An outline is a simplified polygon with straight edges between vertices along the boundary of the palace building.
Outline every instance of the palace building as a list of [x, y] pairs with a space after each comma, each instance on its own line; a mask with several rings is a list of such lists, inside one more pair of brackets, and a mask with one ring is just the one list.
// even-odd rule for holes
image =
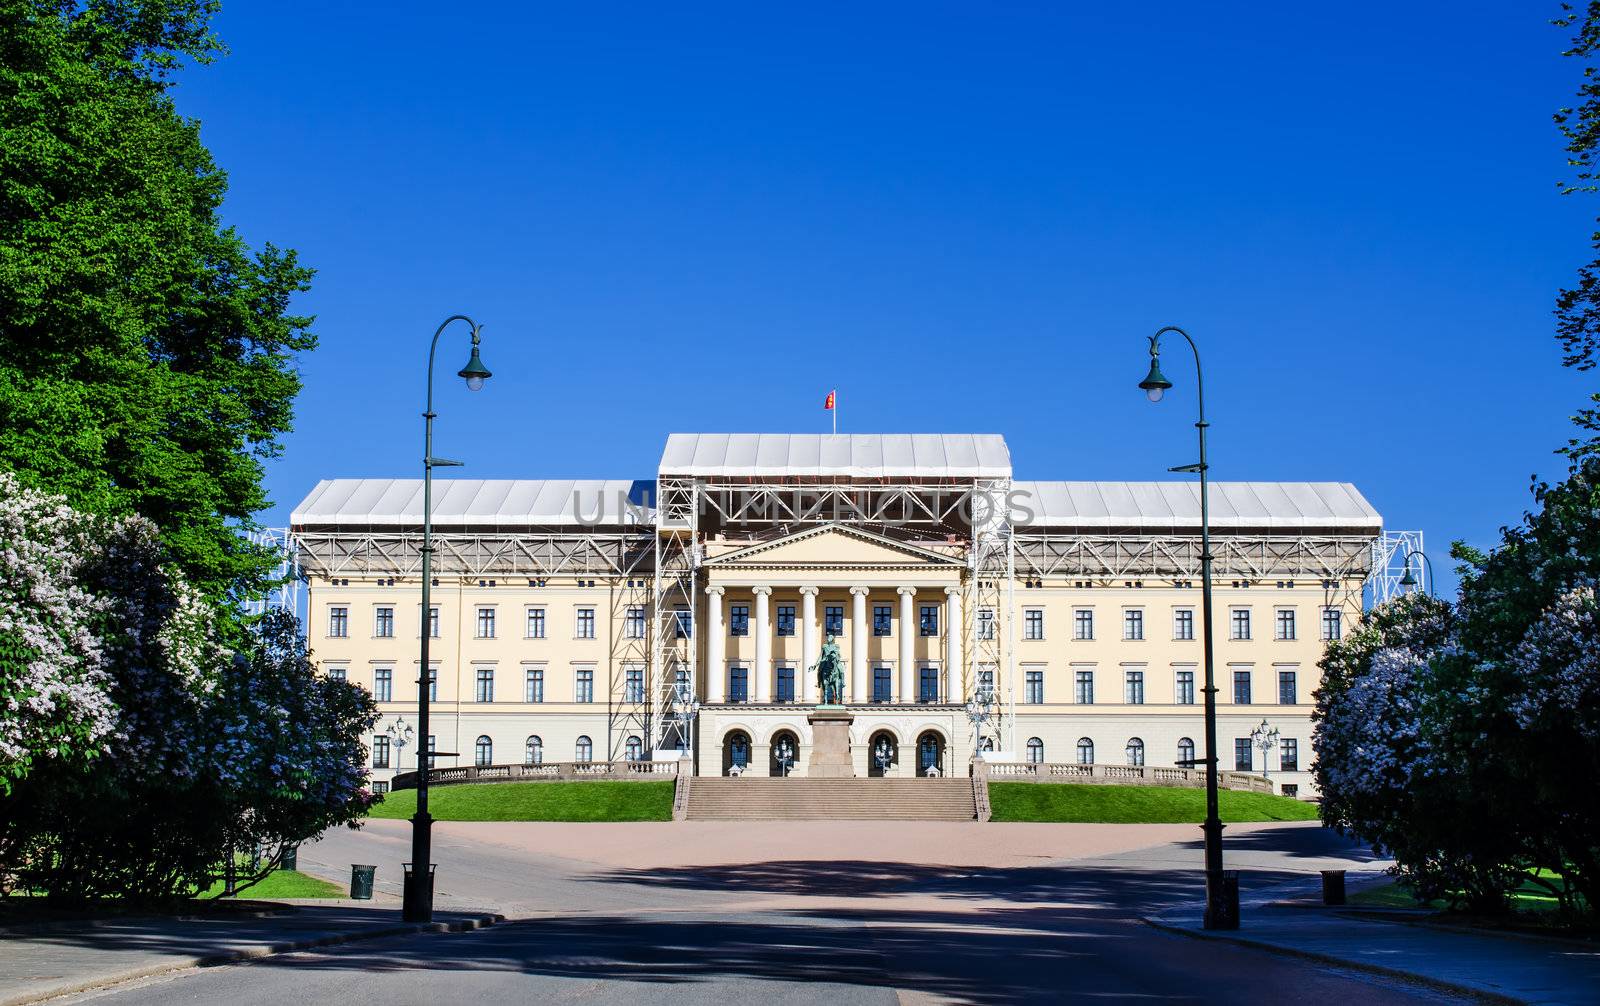
[[[965, 774], [977, 753], [997, 762], [1170, 766], [1204, 757], [1199, 483], [1018, 481], [1001, 435], [671, 434], [653, 480], [435, 480], [432, 611], [420, 610], [422, 483], [419, 478], [322, 480], [293, 511], [291, 536], [306, 583], [309, 643], [322, 669], [370, 688], [384, 716], [371, 740], [373, 778], [383, 789], [397, 771], [415, 769], [420, 737], [401, 749], [401, 721], [415, 723], [421, 631], [431, 632], [432, 746], [438, 767], [688, 758], [695, 774], [805, 775], [813, 762], [814, 664], [830, 639], [843, 659], [849, 766], [855, 775]], [[1210, 485], [1219, 767], [1267, 773], [1281, 793], [1310, 797], [1311, 712], [1322, 648], [1358, 620], [1383, 520], [1352, 484], [1223, 482]], [[1269, 748], [1252, 742], [1263, 721], [1279, 733]]]

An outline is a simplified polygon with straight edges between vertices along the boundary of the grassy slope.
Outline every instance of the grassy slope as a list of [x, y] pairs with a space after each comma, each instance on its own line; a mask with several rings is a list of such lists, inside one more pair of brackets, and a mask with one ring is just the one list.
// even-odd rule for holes
[[[1204, 789], [991, 782], [989, 789], [994, 822], [1174, 823], [1200, 823], [1205, 817], [1205, 793]], [[1236, 791], [1219, 792], [1219, 811], [1224, 822], [1247, 822], [1316, 819], [1316, 805], [1280, 796]]]
[[[553, 821], [576, 822], [625, 821], [670, 821], [674, 786], [670, 781], [632, 782], [605, 781], [467, 784], [435, 787], [430, 792], [430, 812], [437, 821]], [[373, 818], [409, 818], [416, 810], [414, 790], [391, 792], [371, 812]]]
[[[349, 894], [346, 889], [324, 880], [295, 871], [278, 870], [267, 876], [260, 882], [240, 892], [238, 896], [242, 898], [267, 900], [283, 898], [343, 898]], [[220, 893], [224, 885], [219, 882], [199, 896], [211, 897]]]

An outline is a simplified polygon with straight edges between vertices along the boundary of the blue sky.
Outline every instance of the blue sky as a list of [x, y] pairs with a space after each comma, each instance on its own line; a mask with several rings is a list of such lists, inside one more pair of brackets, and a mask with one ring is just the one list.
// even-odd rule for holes
[[[1595, 380], [1561, 370], [1550, 312], [1556, 290], [1585, 258], [1596, 202], [1556, 194], [1565, 163], [1550, 116], [1577, 84], [1551, 4], [1453, 4], [1448, 18], [1427, 7], [1143, 4], [1124, 13], [1103, 5], [725, 5], [320, 5], [232, 1], [217, 22], [232, 55], [185, 75], [176, 96], [232, 179], [226, 217], [252, 242], [293, 246], [320, 275], [298, 307], [316, 315], [321, 348], [305, 358], [296, 429], [268, 471], [275, 525], [320, 477], [418, 475], [426, 340], [443, 316], [464, 311], [485, 324], [484, 360], [497, 374], [481, 395], [441, 382], [437, 449], [477, 477], [650, 477], [668, 431], [825, 432], [824, 393], [839, 388], [843, 432], [1003, 432], [1021, 478], [1148, 479], [1192, 458], [1192, 365], [1170, 353], [1164, 368], [1179, 387], [1154, 406], [1134, 387], [1146, 368], [1145, 337], [1163, 323], [1187, 326], [1204, 352], [1216, 478], [1346, 480], [1358, 484], [1394, 528], [1422, 528], [1442, 574], [1450, 539], [1486, 544], [1526, 506], [1529, 474], [1561, 471], [1552, 453]], [[443, 343], [445, 374], [465, 361], [465, 333]]]

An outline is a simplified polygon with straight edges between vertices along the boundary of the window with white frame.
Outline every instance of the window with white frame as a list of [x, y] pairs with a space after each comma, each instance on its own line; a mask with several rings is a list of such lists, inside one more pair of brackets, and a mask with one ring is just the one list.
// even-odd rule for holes
[[874, 605], [872, 612], [872, 629], [874, 637], [887, 637], [893, 634], [893, 607], [888, 605]]
[[340, 681], [347, 681], [347, 669], [343, 666], [332, 666], [327, 669], [326, 674], [329, 679]]
[[475, 701], [481, 703], [489, 703], [494, 701], [494, 669], [490, 667], [477, 667], [476, 674]]
[[575, 745], [575, 761], [582, 763], [592, 762], [593, 758], [593, 744], [591, 738], [586, 735], [582, 735], [577, 738]]
[[1031, 764], [1041, 764], [1044, 760], [1044, 744], [1041, 738], [1033, 737], [1027, 741], [1027, 761]]
[[1296, 640], [1296, 613], [1294, 608], [1278, 608], [1275, 614], [1275, 639], [1280, 640]]
[[1290, 669], [1280, 669], [1278, 673], [1278, 700], [1281, 705], [1295, 705], [1298, 701], [1297, 678], [1297, 671]]
[[1085, 705], [1094, 703], [1094, 673], [1092, 669], [1078, 669], [1074, 671], [1075, 693], [1075, 703]]
[[392, 638], [394, 634], [395, 623], [394, 616], [394, 608], [390, 606], [379, 606], [374, 609], [374, 636], [380, 638]]
[[1324, 609], [1322, 615], [1322, 638], [1326, 641], [1335, 641], [1342, 638], [1342, 613], [1340, 609], [1330, 607]]
[[1175, 703], [1180, 704], [1195, 704], [1195, 672], [1191, 669], [1177, 669], [1175, 673]]
[[1178, 741], [1177, 750], [1177, 761], [1180, 767], [1194, 767], [1195, 755], [1195, 744], [1191, 738], [1183, 737]]
[[430, 605], [429, 609], [428, 630], [430, 638], [440, 638], [440, 614], [439, 607]]
[[1093, 764], [1095, 756], [1093, 739], [1086, 737], [1081, 737], [1076, 744], [1076, 756], [1079, 764]]
[[630, 703], [639, 703], [644, 701], [645, 686], [644, 679], [644, 667], [636, 665], [627, 665], [624, 670], [624, 701]]
[[1233, 674], [1233, 700], [1235, 704], [1244, 705], [1251, 704], [1252, 698], [1252, 675], [1250, 669], [1234, 669]]
[[976, 635], [978, 640], [990, 641], [996, 639], [996, 622], [995, 611], [991, 608], [985, 607], [978, 609], [976, 623]]
[[525, 756], [524, 765], [533, 766], [542, 764], [543, 747], [542, 738], [537, 735], [530, 735], [525, 741]]
[[1124, 640], [1135, 641], [1144, 639], [1144, 622], [1142, 609], [1125, 609], [1124, 614]]
[[1125, 673], [1125, 704], [1144, 704], [1145, 699], [1144, 680], [1144, 671], [1140, 669], [1127, 669]]
[[495, 638], [495, 631], [496, 609], [492, 607], [479, 607], [477, 611], [476, 626], [476, 637], [482, 639]]
[[577, 607], [576, 612], [576, 639], [596, 639], [596, 622], [595, 607]]
[[581, 703], [590, 703], [594, 701], [594, 670], [590, 668], [578, 668], [575, 672], [575, 701]]
[[1044, 612], [1042, 608], [1029, 608], [1024, 610], [1024, 639], [1029, 640], [1044, 640]]
[[474, 764], [479, 767], [491, 765], [493, 761], [493, 748], [491, 738], [486, 735], [480, 735], [475, 742], [474, 755]]
[[744, 637], [749, 635], [749, 605], [743, 604], [734, 604], [729, 606], [729, 635], [733, 637]]
[[840, 605], [825, 605], [824, 610], [824, 635], [842, 636], [845, 630], [844, 607]]
[[921, 605], [919, 609], [919, 634], [924, 637], [936, 637], [939, 633], [939, 605]]
[[1174, 609], [1173, 638], [1180, 641], [1189, 641], [1194, 639], [1194, 609]]
[[1125, 749], [1126, 761], [1129, 766], [1143, 766], [1145, 762], [1145, 745], [1141, 738], [1133, 737], [1128, 740]]
[[391, 668], [377, 668], [374, 672], [374, 688], [373, 692], [374, 700], [378, 702], [392, 702], [393, 672]]
[[1298, 740], [1294, 738], [1280, 738], [1280, 770], [1285, 772], [1292, 771], [1298, 771]]
[[526, 612], [526, 638], [535, 639], [541, 639], [546, 638], [546, 610], [542, 607], [529, 607]]
[[1076, 608], [1074, 612], [1074, 639], [1082, 641], [1094, 640], [1094, 613], [1092, 608]]
[[372, 746], [373, 768], [390, 768], [390, 745], [392, 740], [387, 736], [381, 734], [374, 736]]
[[1236, 640], [1249, 640], [1251, 636], [1251, 613], [1249, 608], [1235, 608], [1230, 612], [1231, 626], [1231, 639]]
[[776, 635], [780, 637], [793, 637], [796, 633], [796, 607], [791, 604], [778, 604], [776, 608]]
[[532, 667], [525, 670], [525, 703], [541, 703], [545, 701], [544, 685], [545, 686], [544, 667]]
[[331, 606], [328, 610], [328, 635], [333, 638], [347, 638], [349, 633], [349, 609], [345, 606]]
[[427, 679], [429, 698], [430, 703], [438, 701], [438, 667], [431, 667], [427, 674]]
[[1044, 700], [1044, 670], [1025, 670], [1025, 693], [1024, 702], [1028, 704], [1042, 704]]
[[626, 638], [633, 639], [644, 639], [646, 634], [646, 611], [643, 605], [631, 605], [626, 608], [625, 617], [625, 630]]

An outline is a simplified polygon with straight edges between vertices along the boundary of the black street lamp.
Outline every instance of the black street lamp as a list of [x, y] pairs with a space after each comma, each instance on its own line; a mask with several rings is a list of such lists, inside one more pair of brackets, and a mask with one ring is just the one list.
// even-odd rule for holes
[[1207, 814], [1203, 824], [1206, 889], [1206, 905], [1203, 924], [1206, 929], [1238, 929], [1237, 887], [1224, 890], [1222, 831], [1218, 805], [1216, 699], [1212, 603], [1212, 555], [1209, 540], [1207, 437], [1200, 355], [1193, 340], [1183, 329], [1166, 325], [1149, 338], [1150, 372], [1139, 385], [1153, 402], [1159, 402], [1172, 384], [1159, 369], [1160, 337], [1170, 332], [1178, 333], [1188, 342], [1195, 357], [1197, 382], [1199, 463], [1174, 467], [1169, 471], [1199, 474], [1200, 484], [1201, 547], [1204, 677], [1204, 711]]
[[1412, 588], [1418, 585], [1419, 579], [1413, 572], [1411, 560], [1413, 556], [1420, 557], [1425, 568], [1426, 584], [1426, 592], [1431, 596], [1437, 595], [1437, 586], [1429, 557], [1420, 550], [1408, 550], [1404, 560], [1405, 567], [1403, 576], [1399, 581], [1399, 585], [1404, 588]]
[[431, 485], [433, 467], [460, 466], [461, 462], [434, 457], [432, 449], [433, 423], [436, 416], [433, 407], [433, 378], [434, 360], [439, 339], [445, 329], [455, 321], [465, 321], [471, 328], [471, 353], [469, 361], [458, 373], [471, 391], [478, 391], [492, 374], [483, 364], [479, 354], [481, 327], [464, 315], [452, 315], [438, 327], [430, 345], [427, 374], [425, 420], [423, 541], [421, 553], [422, 600], [421, 613], [422, 623], [418, 688], [418, 738], [417, 809], [412, 819], [412, 870], [406, 877], [403, 895], [403, 919], [408, 922], [431, 922], [433, 910], [433, 885], [431, 851], [431, 816], [428, 810], [429, 775], [433, 753], [428, 749], [430, 692], [432, 677], [429, 659], [429, 647], [432, 628], [431, 607]]

